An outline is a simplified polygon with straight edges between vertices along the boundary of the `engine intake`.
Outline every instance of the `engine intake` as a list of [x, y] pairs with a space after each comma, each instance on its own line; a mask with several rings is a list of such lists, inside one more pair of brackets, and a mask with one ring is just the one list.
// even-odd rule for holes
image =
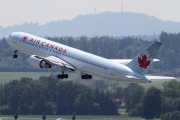
[[42, 68], [51, 68], [51, 64], [50, 66], [49, 64], [44, 62], [44, 60], [41, 60], [39, 64], [39, 67]]
[[33, 55], [31, 55], [29, 59], [30, 64], [33, 66], [43, 68], [51, 68], [52, 66], [44, 61], [44, 60], [37, 58]]

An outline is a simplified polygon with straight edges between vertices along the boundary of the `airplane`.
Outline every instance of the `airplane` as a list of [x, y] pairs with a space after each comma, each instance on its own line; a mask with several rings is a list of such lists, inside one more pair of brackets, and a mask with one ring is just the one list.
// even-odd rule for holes
[[43, 68], [50, 68], [56, 65], [61, 67], [61, 74], [56, 75], [60, 79], [68, 78], [68, 74], [65, 74], [66, 70], [68, 69], [76, 72], [81, 73], [81, 79], [92, 79], [92, 76], [98, 77], [102, 78], [106, 80], [118, 81], [122, 81], [134, 83], [150, 83], [154, 80], [171, 80], [176, 79], [175, 77], [159, 76], [154, 76], [146, 75], [146, 73], [152, 63], [160, 60], [154, 59], [162, 44], [163, 43], [157, 42], [157, 41], [153, 43], [139, 54], [133, 59], [108, 59], [80, 50], [49, 40], [33, 35], [23, 32], [14, 32], [4, 38], [10, 46], [15, 49], [13, 56], [13, 58], [18, 58], [17, 52], [19, 51], [30, 55], [29, 60], [30, 64], [36, 67]]

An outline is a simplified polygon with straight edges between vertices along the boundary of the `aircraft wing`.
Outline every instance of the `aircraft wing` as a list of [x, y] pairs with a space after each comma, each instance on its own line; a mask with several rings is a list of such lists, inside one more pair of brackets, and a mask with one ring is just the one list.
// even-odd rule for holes
[[37, 55], [33, 56], [39, 59], [43, 59], [44, 61], [45, 62], [51, 65], [58, 65], [62, 67], [64, 67], [70, 69], [74, 71], [75, 69], [75, 68], [66, 62], [61, 59], [54, 56], [45, 57], [39, 56], [35, 56]]
[[[110, 61], [115, 62], [120, 64], [124, 64], [124, 65], [130, 62], [132, 59], [109, 59]], [[159, 62], [161, 60], [157, 59], [153, 59], [153, 62]]]
[[169, 81], [177, 79], [175, 77], [163, 76], [152, 76], [148, 75], [150, 76], [146, 75], [145, 75], [147, 79], [148, 79], [152, 81]]

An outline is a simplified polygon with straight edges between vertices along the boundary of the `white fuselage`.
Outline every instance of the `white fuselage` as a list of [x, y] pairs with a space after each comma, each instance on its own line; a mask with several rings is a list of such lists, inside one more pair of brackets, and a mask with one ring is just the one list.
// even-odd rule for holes
[[[27, 33], [19, 32], [15, 32], [11, 34], [12, 35], [6, 37], [6, 40], [9, 45], [15, 49], [22, 52], [27, 54], [41, 56], [43, 57], [54, 56], [61, 59], [65, 61], [74, 67], [77, 72], [81, 72], [87, 74], [93, 75], [109, 80], [119, 81], [136, 82], [140, 82], [144, 83], [145, 82], [150, 82], [147, 80], [142, 78], [144, 77], [144, 76], [133, 71], [131, 69], [124, 65], [113, 62], [105, 58], [85, 52], [65, 45], [55, 42], [39, 37]], [[143, 79], [132, 79], [125, 77], [129, 75], [136, 76]]]

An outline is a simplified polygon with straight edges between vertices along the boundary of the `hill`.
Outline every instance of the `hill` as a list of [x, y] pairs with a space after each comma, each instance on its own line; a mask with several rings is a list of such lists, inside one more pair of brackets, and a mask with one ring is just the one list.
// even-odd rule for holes
[[136, 13], [124, 12], [120, 13], [116, 12], [106, 12], [97, 14], [82, 15], [78, 16], [71, 20], [55, 21], [50, 22], [44, 25], [39, 25], [36, 23], [25, 23], [21, 25], [19, 25], [3, 28], [5, 27], [0, 26], [0, 38], [1, 38], [15, 31], [21, 31], [26, 32], [40, 36], [71, 36], [75, 37], [82, 36], [84, 35], [89, 37], [96, 36], [108, 35], [111, 36], [123, 36], [144, 35], [150, 35], [159, 34], [163, 31], [174, 33], [176, 33], [180, 31], [180, 23], [176, 22], [168, 21], [163, 21], [156, 18], [152, 16], [149, 16], [144, 14]]

